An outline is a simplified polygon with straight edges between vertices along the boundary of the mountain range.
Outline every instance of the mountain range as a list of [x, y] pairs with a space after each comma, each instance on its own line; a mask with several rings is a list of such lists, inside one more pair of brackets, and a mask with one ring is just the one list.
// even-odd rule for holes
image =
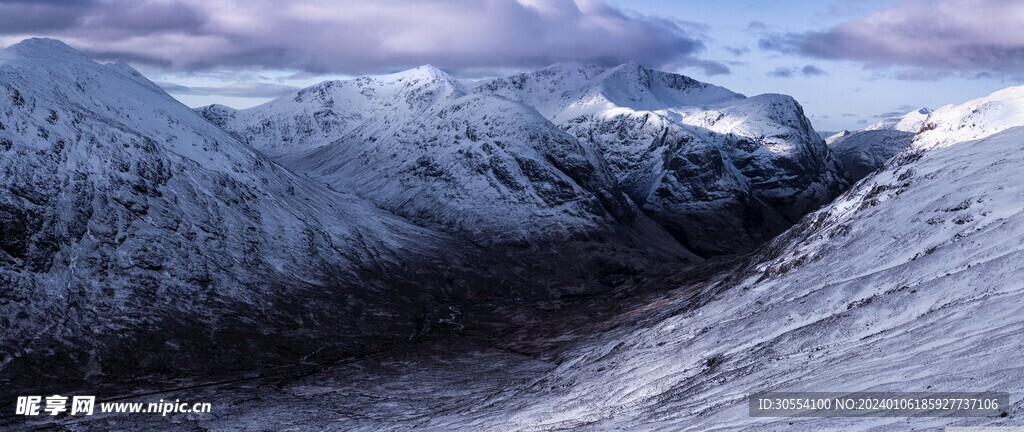
[[[501, 345], [474, 346], [470, 355], [449, 357], [423, 346], [427, 354], [399, 354], [371, 363], [326, 368], [311, 375], [253, 385], [271, 395], [254, 403], [247, 392], [210, 391], [242, 410], [229, 418], [215, 418], [200, 422], [205, 427], [227, 427], [238, 422], [282, 429], [404, 430], [413, 427], [431, 430], [926, 430], [950, 427], [1019, 427], [1024, 404], [1013, 398], [997, 417], [749, 417], [748, 397], [753, 393], [773, 391], [909, 392], [1024, 391], [1020, 332], [1024, 330], [1024, 248], [1024, 186], [1017, 180], [1024, 157], [1024, 87], [1012, 87], [963, 104], [942, 107], [929, 114], [906, 148], [831, 202], [752, 253], [712, 266], [700, 266], [665, 290], [641, 291], [630, 297], [608, 297], [542, 315], [542, 325], [499, 338]], [[360, 414], [313, 419], [289, 412], [295, 406]], [[464, 344], [472, 333], [458, 332]], [[450, 338], [442, 350], [452, 349]]]
[[[189, 421], [197, 428], [228, 428], [238, 421], [268, 429], [639, 429], [782, 428], [790, 419], [759, 420], [745, 415], [749, 390], [1024, 390], [1019, 374], [1024, 286], [1020, 265], [1024, 189], [1015, 180], [1024, 151], [1024, 87], [1012, 87], [960, 105], [922, 110], [822, 140], [793, 98], [775, 93], [748, 97], [711, 84], [629, 63], [609, 68], [573, 63], [468, 83], [429, 65], [389, 75], [324, 82], [256, 107], [238, 111], [219, 104], [190, 110], [125, 63], [99, 64], [57, 40], [30, 39], [0, 51], [0, 319], [0, 382], [8, 395], [84, 388], [108, 397], [185, 388], [235, 409]], [[942, 419], [883, 418], [876, 427], [946, 425]], [[851, 427], [850, 419], [797, 419], [808, 428]], [[312, 417], [295, 404], [358, 414]], [[168, 428], [139, 415], [116, 427]], [[84, 430], [114, 427], [100, 418], [76, 425]], [[967, 418], [962, 425], [994, 423]], [[1006, 414], [1020, 415], [1019, 401]]]
[[[485, 241], [551, 237], [550, 233], [523, 231], [522, 220], [551, 219], [526, 226], [579, 233], [601, 224], [599, 217], [630, 220], [640, 215], [655, 222], [689, 250], [703, 257], [747, 251], [784, 230], [806, 213], [828, 202], [848, 186], [837, 165], [793, 98], [768, 94], [751, 98], [679, 75], [653, 71], [632, 62], [608, 69], [572, 63], [556, 65], [531, 73], [464, 84], [430, 65], [388, 76], [326, 82], [258, 107], [237, 111], [221, 106], [202, 107], [198, 112], [290, 169], [363, 196], [396, 213], [455, 234], [466, 234]], [[478, 233], [484, 220], [494, 231]], [[601, 206], [606, 216], [587, 208]], [[433, 178], [428, 183], [414, 176]]]
[[[544, 298], [597, 293], [652, 273], [697, 263], [710, 255], [748, 251], [840, 192], [846, 185], [824, 145], [791, 97], [772, 95], [749, 98], [681, 76], [652, 71], [633, 63], [606, 70], [582, 65], [558, 65], [535, 73], [468, 85], [429, 65], [392, 75], [325, 82], [253, 109], [237, 111], [218, 105], [190, 111], [124, 63], [100, 65], [59, 41], [32, 38], [2, 51], [0, 77], [7, 101], [0, 120], [4, 188], [0, 201], [0, 275], [6, 287], [1, 315], [9, 330], [1, 341], [7, 370], [29, 369], [39, 380], [39, 354], [49, 363], [88, 365], [75, 380], [162, 372], [208, 373], [290, 362], [311, 354], [334, 358], [420, 337], [452, 306], [492, 298]], [[558, 86], [559, 102], [546, 101], [539, 86]]]

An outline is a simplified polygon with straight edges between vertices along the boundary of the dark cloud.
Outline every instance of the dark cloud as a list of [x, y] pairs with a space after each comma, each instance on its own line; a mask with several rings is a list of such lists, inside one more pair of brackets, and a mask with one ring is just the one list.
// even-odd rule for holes
[[732, 54], [737, 56], [741, 56], [750, 52], [750, 48], [745, 46], [743, 47], [735, 47], [727, 46], [723, 48]]
[[867, 124], [867, 120], [861, 119], [856, 122], [856, 124], [862, 124], [860, 125]]
[[794, 76], [794, 70], [791, 68], [783, 67], [779, 67], [767, 72], [767, 76], [778, 78], [790, 78]]
[[855, 117], [858, 115], [851, 113], [842, 113], [841, 115], [844, 117]]
[[948, 0], [939, 2], [928, 0], [903, 0], [893, 7], [839, 25], [825, 31], [766, 35], [757, 44], [762, 49], [827, 59], [857, 60], [871, 66], [901, 66], [910, 68], [896, 72], [897, 79], [936, 79], [941, 73], [950, 71], [969, 72], [987, 71], [1001, 73], [1019, 73], [1024, 67], [1024, 2], [1005, 0]]
[[906, 114], [906, 112], [896, 111], [889, 111], [891, 112], [886, 112], [874, 115], [873, 117], [876, 118], [883, 119], [897, 117], [901, 117]]
[[676, 67], [690, 67], [702, 69], [706, 75], [712, 76], [719, 75], [726, 75], [731, 73], [731, 69], [726, 65], [722, 63], [712, 61], [696, 59], [688, 59], [677, 63]]
[[79, 25], [82, 18], [94, 5], [92, 1], [40, 1], [28, 0], [20, 1], [16, 0], [12, 1], [5, 0], [0, 2], [0, 33], [7, 34], [16, 34], [24, 32], [44, 32], [64, 29]]
[[803, 76], [824, 76], [829, 74], [821, 69], [815, 66], [811, 65], [807, 65], [800, 69]]
[[59, 38], [101, 60], [126, 60], [178, 70], [196, 70], [226, 67], [292, 69], [315, 73], [358, 74], [388, 72], [428, 63], [450, 70], [514, 68], [535, 68], [562, 61], [577, 61], [609, 66], [632, 60], [655, 68], [700, 68], [710, 75], [730, 72], [724, 64], [696, 57], [704, 49], [699, 26], [675, 20], [627, 13], [600, 0], [400, 0], [354, 1], [309, 0], [282, 2], [274, 0], [75, 0], [71, 1], [0, 1], [0, 34], [10, 36], [49, 36]]
[[771, 77], [782, 78], [791, 78], [800, 75], [807, 77], [823, 76], [828, 75], [825, 71], [812, 65], [808, 65], [801, 68], [778, 67], [768, 72], [767, 75]]
[[899, 80], [918, 81], [935, 81], [951, 75], [950, 71], [940, 71], [917, 68], [912, 69], [904, 69], [895, 71], [892, 75], [892, 77]]
[[792, 53], [792, 50], [784, 46], [783, 42], [780, 40], [783, 36], [775, 35], [771, 35], [773, 36], [763, 37], [758, 40], [758, 46], [761, 50], [772, 51], [779, 51], [783, 52]]
[[238, 97], [274, 98], [290, 94], [301, 90], [297, 87], [268, 83], [261, 83], [255, 82], [213, 87], [208, 87], [186, 86], [173, 83], [163, 82], [157, 82], [158, 85], [170, 94], [185, 95], [219, 96]]
[[204, 11], [198, 7], [181, 3], [165, 2], [129, 1], [131, 2], [118, 2], [115, 7], [98, 8], [84, 18], [83, 25], [93, 29], [97, 32], [107, 31], [113, 36], [127, 35], [138, 36], [171, 32], [180, 33], [199, 34], [206, 21]]
[[748, 24], [747, 28], [748, 30], [759, 31], [767, 30], [768, 26], [764, 23], [759, 21], [753, 21]]

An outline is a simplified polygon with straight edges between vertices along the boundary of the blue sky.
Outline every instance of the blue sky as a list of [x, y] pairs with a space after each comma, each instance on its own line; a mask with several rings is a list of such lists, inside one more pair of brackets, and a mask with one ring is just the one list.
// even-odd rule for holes
[[33, 36], [57, 37], [100, 61], [127, 61], [189, 106], [219, 103], [238, 108], [249, 107], [326, 79], [392, 72], [430, 63], [463, 78], [493, 76], [534, 69], [559, 61], [580, 61], [608, 66], [634, 60], [653, 68], [677, 72], [749, 95], [778, 92], [795, 96], [819, 131], [858, 129], [888, 114], [961, 102], [1022, 82], [1024, 58], [1024, 2], [1009, 0], [821, 0], [817, 1], [573, 0], [296, 0], [284, 3], [271, 0], [4, 0], [0, 2], [0, 47]]

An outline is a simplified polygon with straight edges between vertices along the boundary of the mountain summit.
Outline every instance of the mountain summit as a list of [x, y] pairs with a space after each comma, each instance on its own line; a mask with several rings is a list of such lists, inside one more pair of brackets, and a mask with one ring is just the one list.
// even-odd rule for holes
[[[235, 112], [212, 106], [198, 110], [208, 119], [297, 172], [306, 173], [363, 196], [398, 214], [457, 235], [468, 235], [476, 241], [520, 241], [539, 236], [550, 239], [638, 223], [646, 233], [658, 224], [689, 249], [705, 256], [747, 251], [794, 223], [805, 213], [828, 201], [846, 186], [835, 163], [794, 99], [777, 94], [750, 98], [685, 76], [651, 70], [633, 62], [608, 69], [576, 63], [561, 63], [538, 71], [463, 85], [438, 69], [426, 66], [390, 75], [325, 82], [257, 107]], [[409, 176], [430, 172], [434, 180], [428, 184]], [[521, 220], [538, 221], [522, 227]]]
[[840, 169], [794, 99], [781, 95], [759, 95], [751, 98], [680, 75], [650, 70], [634, 62], [608, 69], [576, 64], [559, 64], [538, 71], [475, 83], [473, 92], [502, 96], [534, 107], [551, 122], [593, 148], [607, 164], [617, 182], [646, 213], [667, 228], [683, 244], [705, 256], [746, 251], [784, 230], [806, 213], [829, 201], [847, 186]]

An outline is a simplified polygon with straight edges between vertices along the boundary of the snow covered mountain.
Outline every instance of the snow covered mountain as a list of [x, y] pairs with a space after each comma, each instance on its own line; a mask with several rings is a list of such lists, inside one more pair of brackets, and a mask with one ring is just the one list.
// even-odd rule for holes
[[843, 165], [851, 182], [856, 182], [881, 167], [890, 159], [907, 148], [914, 137], [922, 128], [932, 112], [929, 108], [922, 108], [898, 117], [887, 118], [868, 126], [863, 130], [851, 133], [847, 131], [827, 138], [826, 142], [835, 156]]
[[[496, 97], [472, 94], [435, 68], [423, 68], [377, 79], [369, 89], [366, 80], [326, 83], [275, 103], [315, 107], [313, 114], [338, 97], [334, 110], [320, 118], [361, 118], [362, 122], [338, 122], [303, 139], [306, 146], [279, 153], [279, 159], [302, 172], [297, 174], [245, 143], [214, 124], [226, 125], [249, 114], [215, 106], [198, 115], [125, 64], [99, 65], [57, 40], [30, 39], [0, 51], [0, 318], [0, 383], [6, 389], [24, 389], [54, 380], [69, 384], [77, 379], [113, 382], [140, 374], [202, 374], [339, 358], [415, 341], [460, 303], [496, 298], [522, 299], [598, 292], [652, 270], [700, 260], [649, 219], [621, 192], [596, 152], [549, 123], [532, 108]], [[363, 112], [345, 111], [358, 98], [373, 98]], [[295, 114], [268, 120], [292, 126], [302, 123]], [[273, 154], [273, 137], [252, 142]]]
[[963, 104], [943, 106], [929, 115], [918, 136], [914, 139], [911, 147], [915, 149], [927, 149], [939, 147], [992, 135], [1007, 129], [1024, 125], [1024, 86], [1014, 86], [995, 92], [987, 96], [969, 101]]
[[255, 109], [235, 110], [217, 104], [197, 110], [214, 123], [235, 133], [244, 141], [271, 157], [293, 154], [328, 145], [360, 127], [365, 129], [376, 127], [392, 131], [402, 126], [396, 120], [410, 120], [421, 115], [435, 103], [456, 98], [465, 94], [461, 84], [440, 70], [429, 65], [384, 77], [366, 77], [345, 81], [327, 81], [302, 90], [292, 95], [280, 98]]
[[838, 166], [796, 102], [786, 95], [762, 95], [751, 98], [683, 76], [650, 70], [632, 62], [609, 69], [567, 62], [529, 73], [474, 83], [474, 93], [497, 95], [532, 106], [553, 123], [595, 149], [605, 160], [612, 174], [629, 196], [687, 247], [706, 256], [748, 250], [780, 232], [808, 212], [829, 201], [847, 186]]
[[747, 416], [746, 396], [759, 391], [1006, 391], [1016, 394], [1024, 390], [1020, 376], [1024, 353], [1020, 332], [1024, 330], [1024, 248], [1024, 184], [1016, 180], [1024, 160], [1024, 127], [983, 135], [1001, 127], [978, 121], [977, 106], [998, 105], [998, 114], [990, 117], [1003, 126], [1023, 119], [1009, 115], [1024, 107], [1013, 88], [961, 105], [943, 108], [928, 120], [935, 130], [962, 130], [974, 140], [934, 145], [921, 136], [922, 150], [910, 150], [762, 249], [737, 274], [729, 273], [697, 290], [690, 286], [644, 310], [649, 318], [660, 309], [667, 314], [606, 335], [564, 355], [567, 360], [534, 384], [541, 396], [513, 400], [496, 410], [513, 410], [488, 427], [584, 427], [590, 429], [750, 430], [799, 428], [803, 430], [918, 428], [966, 425], [1019, 426], [1023, 403], [1016, 397], [1005, 418], [966, 419], [922, 418], [829, 419], [753, 418]]
[[[426, 226], [469, 238], [479, 244], [531, 244], [596, 236], [623, 228], [651, 233], [650, 238], [664, 237], [661, 229], [647, 219], [620, 189], [595, 151], [557, 128], [530, 107], [498, 97], [469, 93], [463, 85], [435, 67], [425, 66], [396, 74], [322, 83], [294, 94], [248, 110], [232, 111], [216, 106], [199, 109], [204, 116], [295, 171], [329, 183], [334, 189], [351, 191], [388, 210]], [[693, 257], [676, 244], [678, 255]]]
[[[313, 351], [332, 352], [363, 348], [394, 338], [403, 340], [416, 331], [415, 314], [426, 314], [429, 278], [458, 280], [461, 245], [447, 236], [420, 228], [350, 194], [336, 192], [294, 174], [209, 123], [124, 64], [99, 65], [59, 41], [32, 38], [0, 52], [0, 323], [0, 370], [3, 378], [42, 381], [52, 372], [72, 381], [72, 370], [91, 377], [114, 376], [123, 371], [220, 370], [277, 360], [291, 362]], [[443, 259], [451, 264], [442, 277], [438, 261]]]
[[295, 171], [326, 181], [337, 189], [351, 191], [420, 224], [484, 242], [514, 242], [586, 235], [619, 225], [642, 226], [645, 232], [659, 231], [644, 216], [650, 216], [690, 250], [709, 255], [750, 250], [838, 194], [846, 185], [829, 153], [792, 97], [767, 95], [750, 98], [679, 75], [652, 71], [630, 62], [610, 70], [582, 64], [560, 64], [536, 72], [464, 85], [438, 69], [427, 66], [388, 76], [325, 82], [258, 107], [237, 111], [215, 105], [197, 110], [211, 121]]
[[[1024, 410], [1022, 370], [1024, 360], [1024, 268], [1019, 264], [1024, 257], [1024, 184], [1018, 180], [1024, 160], [1024, 126], [982, 135], [999, 127], [975, 122], [977, 101], [940, 110], [950, 124], [934, 122], [934, 130], [966, 130], [973, 140], [910, 148], [835, 200], [757, 251], [706, 280], [693, 280], [620, 309], [605, 321], [604, 332], [580, 336], [587, 312], [566, 310], [544, 322], [542, 327], [561, 331], [521, 336], [537, 343], [569, 342], [567, 347], [538, 355], [527, 351], [479, 348], [455, 359], [432, 356], [397, 356], [379, 364], [335, 367], [310, 375], [252, 385], [266, 397], [254, 399], [250, 388], [209, 392], [233, 409], [230, 415], [195, 419], [197, 426], [214, 429], [245, 423], [269, 429], [430, 430], [936, 430], [950, 426], [1021, 426]], [[756, 418], [748, 415], [747, 397], [764, 391], [1005, 391], [1012, 395], [1003, 417]], [[1024, 108], [1024, 104], [999, 92], [981, 100], [998, 101], [1001, 114]], [[339, 410], [344, 415], [312, 417], [294, 406]], [[116, 420], [150, 426], [158, 421], [137, 416]], [[451, 340], [465, 340], [470, 335], [459, 333], [438, 349], [447, 353]], [[1006, 126], [1015, 120], [1002, 115], [993, 117]]]
[[690, 287], [645, 309], [646, 321], [603, 336], [563, 355], [565, 361], [531, 383], [535, 392], [526, 398], [516, 389], [491, 398], [504, 403], [483, 409], [468, 420], [478, 428], [562, 428], [652, 430], [734, 430], [917, 429], [959, 425], [1018, 426], [1023, 407], [1018, 397], [1006, 410], [1008, 418], [749, 418], [746, 397], [759, 391], [1008, 391], [1015, 395], [1024, 390], [1020, 376], [1024, 353], [1020, 332], [1024, 330], [1024, 251], [1019, 240], [1024, 236], [1024, 185], [1015, 180], [1024, 161], [1024, 128], [1015, 128], [978, 140], [952, 144], [888, 165], [778, 239], [756, 256], [738, 277], [724, 277], [697, 290]]

